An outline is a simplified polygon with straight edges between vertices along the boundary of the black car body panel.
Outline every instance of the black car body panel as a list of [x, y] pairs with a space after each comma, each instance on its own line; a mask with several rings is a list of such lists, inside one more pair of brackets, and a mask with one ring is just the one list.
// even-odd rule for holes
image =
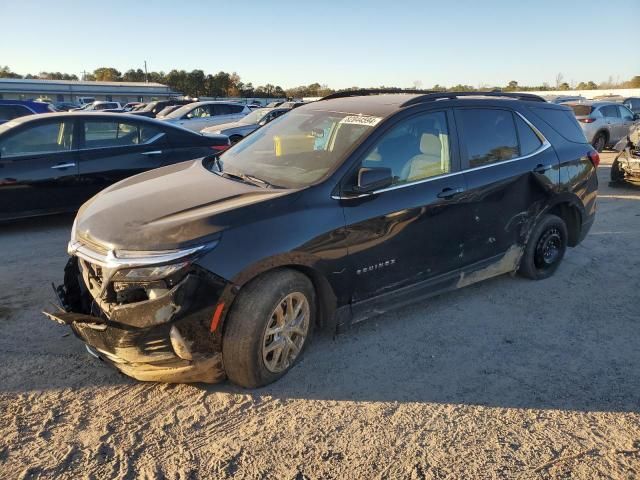
[[[0, 221], [10, 219], [77, 210], [82, 203], [106, 187], [125, 178], [148, 170], [214, 153], [213, 148], [226, 148], [229, 140], [223, 136], [205, 136], [155, 120], [108, 113], [56, 113], [58, 114], [35, 115], [15, 120], [0, 127]], [[137, 142], [125, 141], [127, 137], [100, 139], [99, 135], [108, 135], [110, 130], [96, 131], [95, 128], [106, 128], [113, 125], [125, 125], [130, 129], [137, 129]], [[24, 144], [24, 141], [36, 142], [34, 146]], [[38, 142], [44, 142], [51, 135], [51, 144]]]
[[[576, 245], [585, 237], [594, 220], [597, 189], [596, 169], [589, 156], [593, 149], [587, 142], [571, 141], [535, 113], [536, 101], [487, 98], [447, 98], [441, 102], [410, 95], [380, 95], [376, 97], [347, 97], [317, 102], [295, 109], [302, 115], [320, 109], [379, 117], [374, 129], [346, 149], [343, 157], [321, 179], [301, 188], [264, 188], [221, 177], [199, 160], [141, 174], [110, 187], [85, 204], [78, 214], [71, 242], [93, 249], [96, 245], [117, 256], [119, 250], [172, 252], [205, 244], [214, 245], [189, 258], [191, 267], [214, 276], [220, 283], [205, 294], [211, 327], [205, 337], [216, 344], [223, 332], [226, 315], [243, 286], [265, 272], [286, 266], [310, 276], [319, 298], [320, 323], [337, 329], [394, 307], [516, 270], [530, 234], [540, 216], [551, 211], [567, 222], [570, 245]], [[432, 112], [448, 125], [447, 135], [449, 164], [447, 173], [354, 196], [353, 177], [368, 160], [373, 146], [398, 127]], [[465, 130], [463, 117], [468, 109], [491, 109], [529, 129], [538, 142], [526, 154], [522, 145], [516, 146], [520, 154], [508, 160], [475, 166], [468, 146], [470, 132]], [[72, 281], [66, 280], [60, 294], [68, 312], [107, 317], [110, 306], [93, 312], [78, 303], [68, 307]], [[409, 147], [408, 141], [394, 141], [392, 153]], [[179, 322], [183, 315], [179, 311], [166, 319], [168, 324]], [[221, 349], [212, 346], [207, 359], [219, 355]], [[419, 148], [432, 138], [421, 134]], [[73, 257], [69, 269], [79, 278]], [[548, 107], [566, 113], [566, 107], [552, 105]], [[79, 333], [91, 346], [93, 341]]]

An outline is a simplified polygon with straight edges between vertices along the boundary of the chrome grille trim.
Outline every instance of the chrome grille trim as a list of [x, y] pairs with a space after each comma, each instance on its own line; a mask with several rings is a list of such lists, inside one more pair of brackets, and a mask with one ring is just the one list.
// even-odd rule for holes
[[116, 250], [108, 250], [106, 254], [97, 252], [79, 241], [71, 240], [68, 246], [68, 253], [73, 256], [76, 256], [90, 263], [95, 264], [105, 269], [114, 271], [124, 268], [132, 268], [169, 263], [197, 253], [211, 246], [211, 244], [207, 244], [180, 250], [174, 250], [155, 252], [128, 252], [133, 254], [130, 255], [118, 257]]

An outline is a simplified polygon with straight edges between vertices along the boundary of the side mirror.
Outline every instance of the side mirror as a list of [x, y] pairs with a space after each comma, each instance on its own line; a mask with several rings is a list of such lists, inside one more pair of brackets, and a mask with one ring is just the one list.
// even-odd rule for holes
[[367, 167], [363, 167], [358, 171], [357, 180], [357, 184], [354, 189], [356, 193], [368, 193], [391, 186], [393, 178], [391, 169], [386, 167], [375, 167], [371, 168]]

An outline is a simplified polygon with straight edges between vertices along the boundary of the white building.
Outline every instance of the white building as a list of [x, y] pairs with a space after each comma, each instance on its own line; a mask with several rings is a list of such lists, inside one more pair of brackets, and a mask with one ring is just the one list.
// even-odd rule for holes
[[133, 82], [68, 81], [62, 80], [17, 79], [0, 78], [0, 99], [9, 100], [27, 100], [39, 98], [49, 99], [53, 102], [77, 102], [79, 98], [88, 97], [97, 100], [116, 101], [123, 103], [138, 101], [145, 102], [181, 96], [182, 94], [165, 85], [157, 83]]

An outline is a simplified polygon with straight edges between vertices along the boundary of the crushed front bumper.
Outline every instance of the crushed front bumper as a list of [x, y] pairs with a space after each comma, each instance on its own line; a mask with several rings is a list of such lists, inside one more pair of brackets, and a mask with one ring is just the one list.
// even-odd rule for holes
[[211, 321], [217, 304], [229, 286], [225, 281], [195, 266], [165, 294], [156, 298], [119, 305], [107, 305], [94, 299], [86, 286], [75, 256], [69, 262], [65, 270], [65, 284], [56, 289], [62, 306], [59, 312], [44, 312], [49, 319], [70, 326], [75, 335], [84, 341], [90, 351], [125, 374], [139, 380], [178, 383], [200, 382], [215, 383], [223, 380], [225, 376], [221, 351], [221, 337], [219, 333], [211, 330]]

